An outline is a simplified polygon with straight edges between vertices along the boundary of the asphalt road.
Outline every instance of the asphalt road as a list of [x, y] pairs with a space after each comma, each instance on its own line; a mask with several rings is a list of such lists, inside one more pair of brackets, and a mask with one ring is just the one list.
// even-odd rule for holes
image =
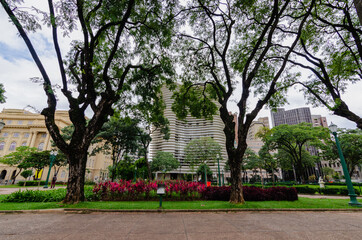
[[180, 239], [187, 240], [195, 239], [199, 240], [206, 239], [246, 239], [250, 240], [257, 239], [329, 239], [362, 239], [362, 212], [291, 212], [254, 212], [220, 213], [104, 213], [82, 214], [47, 213], [17, 214], [0, 214], [0, 239], [46, 239], [50, 240], [63, 239], [108, 239], [155, 239], [159, 240], [166, 239], [176, 240]]

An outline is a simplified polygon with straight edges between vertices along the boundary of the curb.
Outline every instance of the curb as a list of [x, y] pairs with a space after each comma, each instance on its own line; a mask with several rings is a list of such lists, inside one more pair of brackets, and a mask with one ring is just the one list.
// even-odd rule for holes
[[216, 213], [223, 212], [221, 213], [244, 212], [292, 212], [290, 211], [299, 212], [324, 212], [328, 211], [333, 212], [362, 212], [362, 208], [339, 209], [317, 208], [301, 209], [295, 208], [279, 209], [275, 208], [267, 209], [263, 208], [253, 209], [194, 209], [97, 209], [65, 208], [67, 209], [62, 208], [58, 209], [51, 209], [29, 210], [0, 210], [0, 214], [56, 214], [81, 214], [104, 213], [194, 213], [198, 212], [211, 213]]

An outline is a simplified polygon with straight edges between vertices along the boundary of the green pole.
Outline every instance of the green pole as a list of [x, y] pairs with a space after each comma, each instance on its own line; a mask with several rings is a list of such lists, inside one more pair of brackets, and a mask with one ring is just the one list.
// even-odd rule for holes
[[136, 182], [137, 178], [137, 174], [136, 170], [137, 172], [137, 168], [135, 165], [134, 178], [134, 182]]
[[222, 170], [222, 184], [224, 187], [224, 170]]
[[159, 208], [162, 208], [162, 194], [158, 195], [160, 196], [159, 204]]
[[219, 187], [221, 187], [221, 178], [220, 171], [220, 167], [219, 160], [220, 156], [219, 154], [217, 158], [218, 166], [218, 178], [219, 182], [218, 180], [219, 184]]
[[52, 152], [50, 155], [50, 164], [46, 180], [45, 184], [43, 188], [48, 188], [48, 182], [52, 166], [53, 166], [53, 163], [55, 159], [55, 156]]
[[204, 166], [204, 170], [205, 182], [205, 186], [207, 186], [207, 176], [206, 167], [206, 163]]
[[332, 132], [333, 136], [334, 135], [337, 147], [338, 152], [341, 162], [345, 178], [348, 190], [348, 194], [350, 198], [350, 200], [349, 205], [353, 206], [362, 207], [362, 204], [358, 202], [356, 196], [352, 183], [348, 170], [343, 154], [341, 149], [338, 137], [336, 132]]

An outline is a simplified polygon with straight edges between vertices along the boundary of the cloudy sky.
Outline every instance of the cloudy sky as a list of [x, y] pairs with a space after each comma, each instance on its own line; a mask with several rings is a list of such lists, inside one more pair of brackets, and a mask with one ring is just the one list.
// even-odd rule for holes
[[[0, 82], [3, 83], [6, 91], [6, 103], [0, 105], [0, 111], [4, 108], [12, 108], [23, 109], [30, 105], [36, 109], [40, 110], [46, 106], [46, 98], [41, 85], [31, 82], [29, 78], [36, 77], [40, 77], [39, 71], [33, 61], [23, 41], [18, 35], [15, 27], [8, 21], [8, 17], [4, 10], [0, 6]], [[53, 84], [60, 84], [60, 76], [54, 51], [50, 41], [51, 37], [51, 31], [46, 28], [36, 34], [29, 34], [39, 55], [49, 74]], [[362, 117], [362, 82], [349, 86], [343, 97], [352, 111]], [[329, 111], [324, 108], [312, 108], [310, 105], [312, 114], [317, 114], [327, 117], [328, 123], [332, 122], [343, 128], [355, 128], [355, 124], [344, 118], [332, 115]], [[296, 90], [291, 89], [288, 94], [289, 104], [283, 107], [287, 110], [295, 108], [308, 106], [305, 101], [303, 94]], [[70, 38], [62, 38], [60, 43], [64, 56], [69, 48]], [[58, 109], [66, 110], [68, 107], [66, 100], [59, 95]], [[258, 117], [270, 116], [270, 112], [267, 108], [259, 113]], [[74, 33], [72, 38], [77, 37], [76, 33]], [[37, 1], [38, 3], [43, 1]]]

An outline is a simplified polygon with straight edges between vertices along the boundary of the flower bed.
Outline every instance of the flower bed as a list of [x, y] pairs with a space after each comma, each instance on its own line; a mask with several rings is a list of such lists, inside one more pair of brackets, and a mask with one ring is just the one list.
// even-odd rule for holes
[[[207, 187], [202, 183], [182, 181], [155, 181], [151, 182], [141, 181], [136, 182], [120, 180], [119, 182], [108, 182], [100, 183], [94, 187], [93, 191], [95, 195], [95, 199], [100, 199], [106, 201], [123, 201], [146, 200], [157, 200], [158, 196], [156, 193], [158, 183], [165, 183], [165, 192], [164, 199], [171, 200], [197, 200], [201, 199], [206, 200], [215, 200], [228, 201], [230, 198], [230, 186], [216, 187]], [[265, 189], [254, 187], [243, 186], [244, 199], [247, 201], [283, 201], [281, 200], [293, 201], [298, 199], [296, 188], [280, 187], [273, 187]]]
[[159, 181], [147, 182], [142, 180], [135, 183], [131, 181], [120, 180], [119, 182], [108, 182], [100, 183], [94, 187], [93, 191], [95, 195], [99, 196], [101, 200], [121, 201], [140, 200], [157, 200], [158, 196], [156, 193], [158, 183], [165, 183], [165, 193], [164, 198], [170, 200], [195, 200], [201, 198], [201, 193], [205, 190], [205, 185], [200, 183], [195, 182], [179, 181]]

